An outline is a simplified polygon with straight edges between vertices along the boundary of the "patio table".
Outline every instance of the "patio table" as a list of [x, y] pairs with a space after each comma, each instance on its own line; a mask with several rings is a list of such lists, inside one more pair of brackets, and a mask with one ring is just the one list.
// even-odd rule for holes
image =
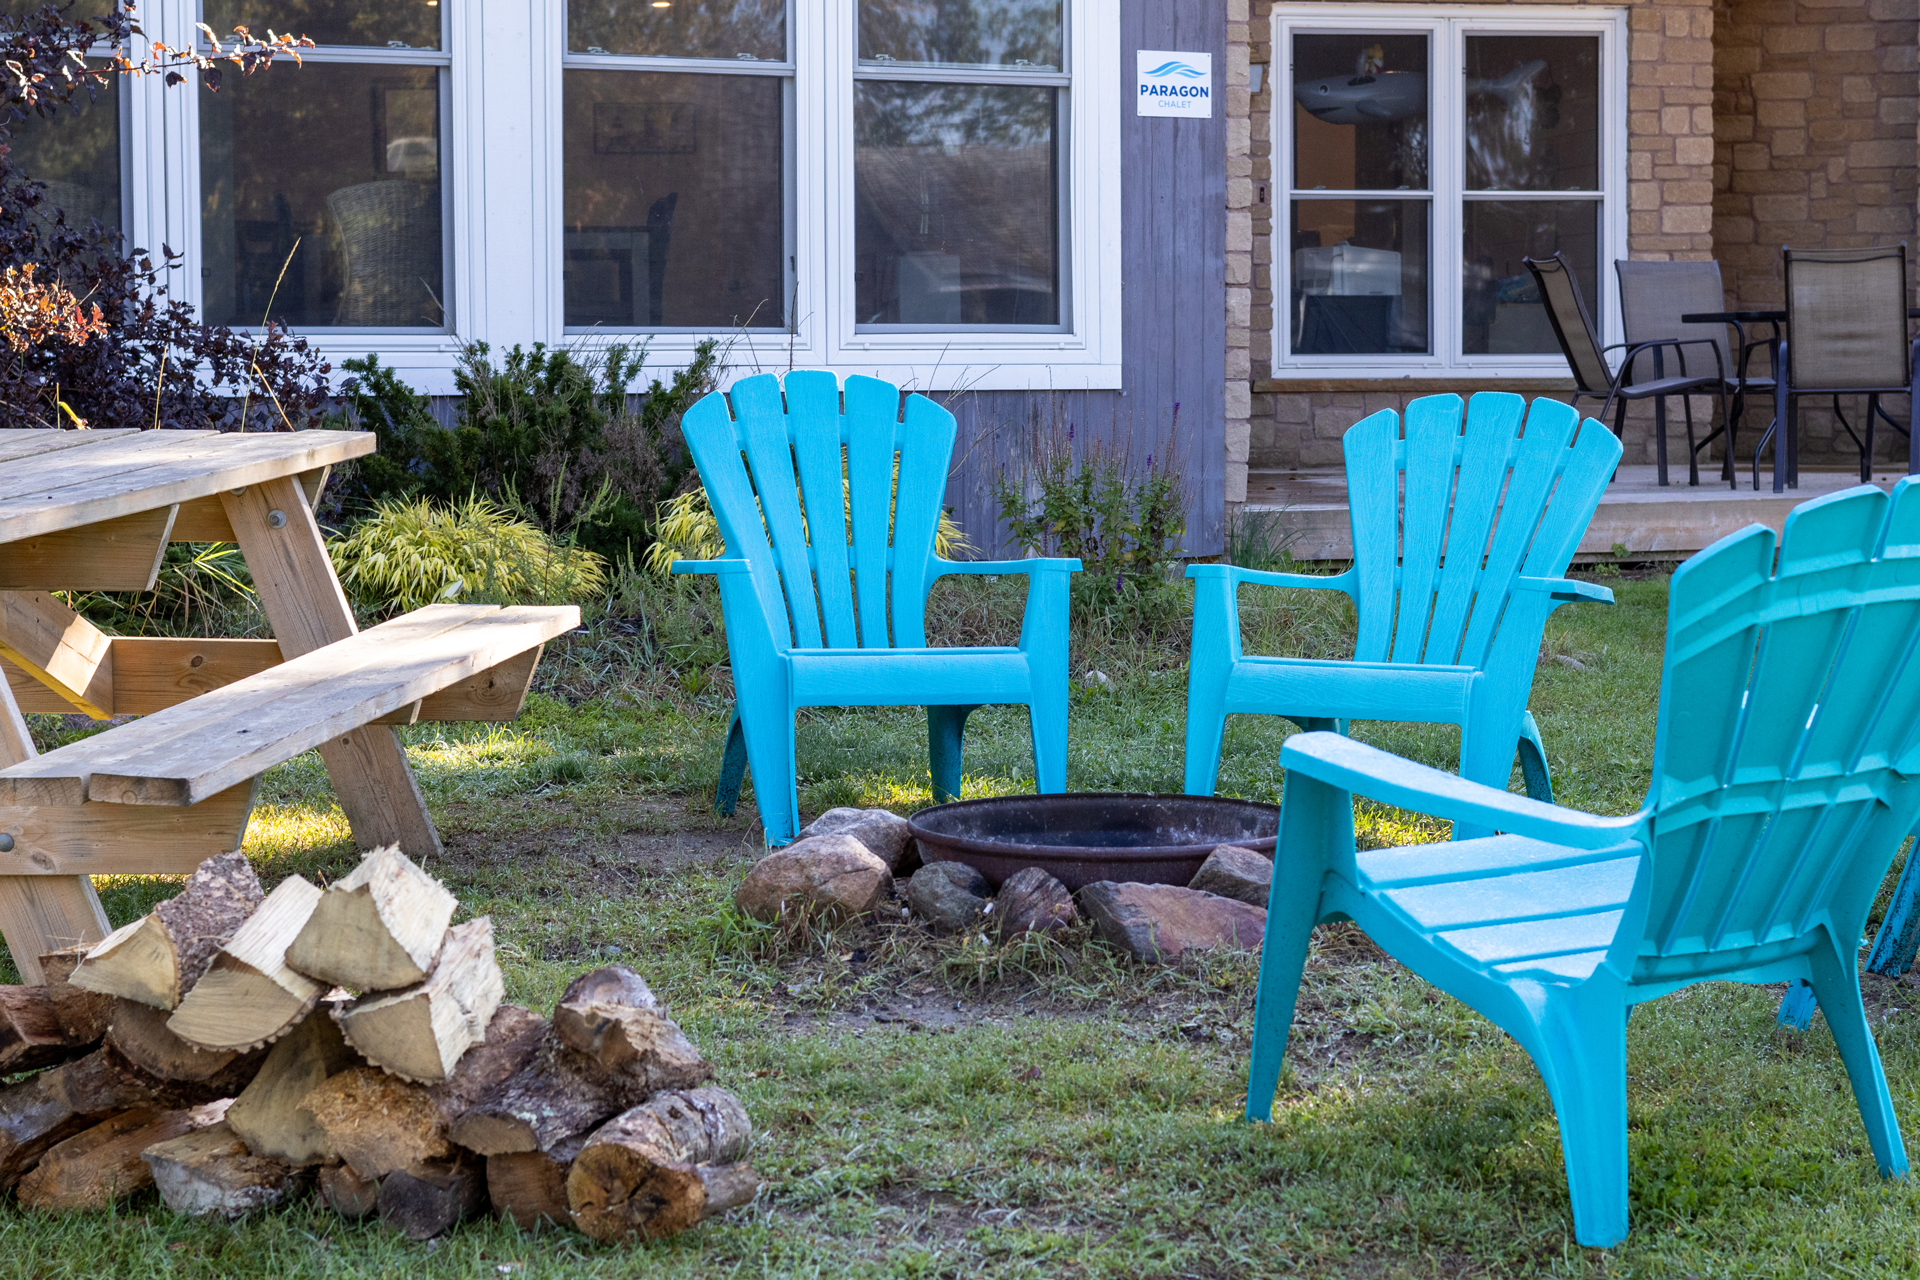
[[[331, 466], [374, 451], [372, 433], [316, 430], [282, 433], [0, 429], [0, 658], [12, 667], [0, 681], [0, 770], [36, 758], [13, 685], [25, 695], [28, 710], [81, 710], [97, 718], [155, 711], [357, 634], [356, 622], [329, 559], [311, 507]], [[150, 590], [169, 542], [233, 541], [245, 560], [275, 640], [183, 640], [108, 638], [50, 592]], [[109, 925], [87, 875], [61, 874], [58, 864], [35, 866], [13, 835], [34, 822], [36, 806], [0, 804], [0, 927], [25, 981], [37, 981], [42, 951], [103, 938]], [[395, 841], [418, 856], [440, 851], [438, 839], [393, 728], [376, 722], [319, 748], [337, 795], [362, 848]], [[144, 821], [164, 840], [166, 819], [138, 806], [88, 803], [63, 812], [60, 820], [126, 836]]]

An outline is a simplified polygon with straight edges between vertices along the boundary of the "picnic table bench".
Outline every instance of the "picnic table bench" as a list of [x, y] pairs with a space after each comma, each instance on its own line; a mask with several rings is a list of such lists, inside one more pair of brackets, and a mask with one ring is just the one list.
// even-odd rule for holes
[[[240, 847], [259, 773], [317, 747], [360, 847], [397, 843], [417, 858], [439, 852], [439, 840], [392, 726], [423, 720], [509, 720], [518, 714], [545, 642], [579, 625], [578, 608], [435, 604], [359, 633], [311, 510], [331, 466], [374, 450], [371, 433], [329, 431], [259, 434], [201, 432], [0, 430], [0, 748], [0, 927], [25, 981], [38, 981], [42, 951], [103, 937], [109, 928], [88, 875], [186, 873], [208, 856]], [[234, 541], [246, 562], [275, 638], [242, 640], [106, 636], [50, 593], [60, 590], [150, 590], [170, 541]], [[42, 755], [35, 753], [21, 711], [143, 717]]]

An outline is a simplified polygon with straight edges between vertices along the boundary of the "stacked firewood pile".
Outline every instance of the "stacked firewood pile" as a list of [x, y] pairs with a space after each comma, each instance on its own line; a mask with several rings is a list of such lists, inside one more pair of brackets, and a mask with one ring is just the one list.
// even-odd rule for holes
[[204, 862], [181, 894], [96, 944], [44, 956], [46, 986], [0, 987], [0, 1075], [45, 1069], [0, 1091], [0, 1184], [32, 1210], [98, 1209], [153, 1185], [176, 1213], [233, 1218], [314, 1188], [327, 1205], [348, 1218], [372, 1215], [417, 1240], [491, 1210], [527, 1226], [553, 1220], [605, 1241], [666, 1236], [753, 1198], [759, 1182], [742, 1157], [751, 1129], [739, 1099], [707, 1084], [714, 1072], [634, 971], [618, 965], [583, 974], [570, 984], [549, 1019], [505, 1002], [489, 918], [450, 927], [456, 900], [396, 848], [380, 849], [325, 891], [296, 875], [267, 896], [242, 854]]

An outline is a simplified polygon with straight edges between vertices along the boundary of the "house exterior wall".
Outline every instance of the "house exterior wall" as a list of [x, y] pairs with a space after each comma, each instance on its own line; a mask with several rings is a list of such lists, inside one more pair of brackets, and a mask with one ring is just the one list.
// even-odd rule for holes
[[[1855, 245], [1914, 239], [1920, 66], [1916, 61], [1916, 0], [1636, 0], [1628, 5], [1628, 253], [1637, 260], [1722, 259], [1730, 306], [1761, 307], [1780, 303], [1779, 245]], [[1564, 396], [1571, 379], [1353, 379], [1277, 377], [1269, 362], [1276, 311], [1273, 289], [1274, 221], [1284, 179], [1269, 138], [1276, 78], [1267, 75], [1258, 94], [1231, 97], [1227, 157], [1228, 246], [1226, 488], [1229, 503], [1245, 492], [1245, 467], [1257, 470], [1339, 465], [1339, 436], [1363, 415], [1436, 391], [1506, 390]], [[1229, 11], [1229, 39], [1244, 42], [1246, 63], [1274, 65], [1270, 0], [1245, 0], [1245, 26]], [[1852, 445], [1826, 415], [1808, 412], [1806, 459], [1816, 465], [1853, 459]], [[1629, 415], [1625, 444], [1629, 462], [1654, 461], [1651, 405]], [[1248, 231], [1246, 257], [1237, 260], [1232, 230], [1241, 216]], [[1671, 457], [1684, 455], [1676, 405], [1669, 430]], [[1611, 268], [1602, 268], [1604, 287], [1616, 298]], [[1236, 322], [1245, 317], [1244, 357]], [[1235, 391], [1243, 368], [1247, 395]], [[1246, 405], [1244, 429], [1233, 410]], [[1712, 406], [1697, 400], [1697, 418]]]

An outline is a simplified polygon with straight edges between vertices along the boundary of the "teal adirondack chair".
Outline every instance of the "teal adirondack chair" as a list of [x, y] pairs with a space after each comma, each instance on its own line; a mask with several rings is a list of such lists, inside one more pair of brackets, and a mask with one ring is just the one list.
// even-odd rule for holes
[[[1899, 1177], [1909, 1166], [1861, 997], [1855, 955], [1867, 913], [1895, 853], [1920, 811], [1920, 479], [1903, 480], [1890, 495], [1865, 485], [1804, 504], [1788, 516], [1776, 571], [1774, 533], [1755, 524], [1690, 559], [1673, 577], [1650, 795], [1637, 814], [1598, 818], [1455, 777], [1328, 733], [1297, 734], [1282, 751], [1286, 787], [1257, 1004], [1247, 1116], [1269, 1118], [1312, 926], [1348, 918], [1411, 970], [1490, 1017], [1534, 1058], [1558, 1115], [1577, 1240], [1592, 1247], [1616, 1244], [1628, 1231], [1626, 1021], [1631, 1006], [1703, 981], [1808, 983], [1827, 1016], [1882, 1174]], [[1506, 834], [1449, 843], [1355, 852], [1351, 793]]]
[[[1217, 780], [1226, 714], [1280, 714], [1310, 729], [1344, 730], [1349, 719], [1454, 723], [1462, 726], [1461, 776], [1505, 787], [1517, 746], [1529, 796], [1551, 800], [1551, 780], [1541, 739], [1527, 702], [1546, 618], [1562, 603], [1578, 600], [1612, 602], [1610, 590], [1563, 577], [1622, 453], [1618, 439], [1597, 422], [1586, 423], [1564, 402], [1480, 392], [1465, 409], [1458, 395], [1431, 395], [1408, 404], [1404, 439], [1395, 413], [1384, 409], [1350, 428], [1343, 438], [1355, 563], [1332, 577], [1276, 573], [1219, 564], [1189, 566], [1196, 592], [1188, 694], [1185, 791], [1211, 795]], [[1236, 589], [1243, 583], [1343, 591], [1355, 601], [1359, 628], [1353, 662], [1337, 662], [1242, 655]]]
[[[736, 698], [715, 804], [731, 814], [749, 761], [768, 843], [791, 842], [799, 826], [794, 750], [794, 718], [804, 706], [926, 705], [930, 769], [935, 800], [958, 798], [965, 718], [979, 705], [1014, 702], [1028, 706], [1038, 790], [1064, 791], [1068, 696], [1068, 585], [1081, 562], [1067, 559], [956, 562], [937, 557], [933, 546], [956, 430], [954, 415], [920, 394], [905, 397], [894, 384], [856, 375], [840, 389], [831, 373], [801, 370], [781, 381], [765, 374], [736, 383], [729, 394], [711, 393], [685, 412], [682, 429], [726, 542], [724, 559], [676, 562], [674, 572], [718, 575]], [[945, 574], [1017, 574], [1030, 577], [1026, 609], [1018, 647], [928, 648], [923, 609], [932, 582]]]

